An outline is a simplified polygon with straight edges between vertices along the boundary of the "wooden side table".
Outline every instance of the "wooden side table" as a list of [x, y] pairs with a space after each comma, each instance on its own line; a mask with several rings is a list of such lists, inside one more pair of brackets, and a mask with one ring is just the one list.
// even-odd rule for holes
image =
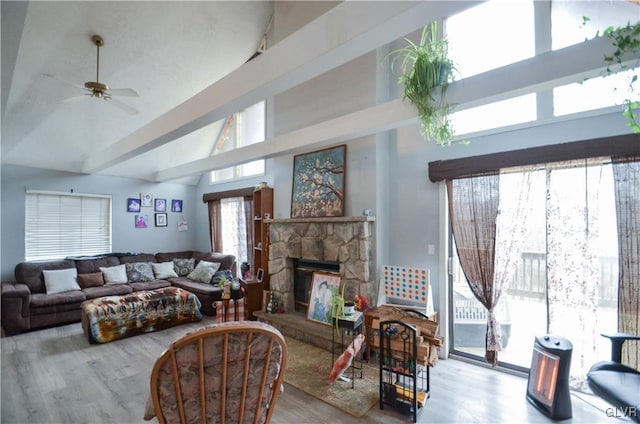
[[262, 303], [264, 284], [262, 281], [259, 282], [254, 279], [248, 280], [240, 279], [240, 283], [245, 290], [247, 294], [246, 301], [247, 315], [249, 320], [258, 320], [253, 314], [253, 312], [261, 311], [262, 307]]

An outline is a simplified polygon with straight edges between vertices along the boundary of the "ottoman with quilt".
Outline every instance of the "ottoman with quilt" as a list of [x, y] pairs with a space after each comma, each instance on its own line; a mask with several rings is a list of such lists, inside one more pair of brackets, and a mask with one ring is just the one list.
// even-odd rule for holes
[[90, 343], [105, 343], [122, 338], [160, 330], [184, 323], [200, 321], [202, 317], [200, 310], [201, 304], [196, 295], [185, 290], [175, 287], [167, 287], [154, 290], [147, 290], [119, 296], [107, 296], [85, 301], [82, 305], [81, 317], [83, 330]]

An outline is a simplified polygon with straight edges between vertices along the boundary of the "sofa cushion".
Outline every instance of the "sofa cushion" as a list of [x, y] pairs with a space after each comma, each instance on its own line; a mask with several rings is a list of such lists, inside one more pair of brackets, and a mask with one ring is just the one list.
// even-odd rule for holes
[[166, 262], [173, 261], [173, 259], [188, 259], [192, 257], [193, 251], [189, 250], [190, 251], [168, 252], [164, 252], [156, 253], [155, 258], [156, 256], [156, 262], [160, 263], [161, 262]]
[[173, 277], [178, 277], [174, 269], [174, 264], [171, 260], [167, 262], [157, 263], [152, 263], [153, 273], [154, 271], [155, 278], [159, 279], [163, 279]]
[[132, 288], [133, 291], [152, 290], [163, 288], [171, 286], [171, 284], [167, 280], [161, 279], [150, 281], [144, 281], [131, 283], [127, 284]]
[[233, 275], [231, 271], [229, 270], [218, 270], [213, 276], [210, 282], [212, 285], [219, 286], [222, 281], [225, 280], [231, 282], [233, 281]]
[[201, 260], [192, 272], [188, 274], [187, 278], [204, 283], [210, 283], [212, 278], [217, 270], [219, 269], [220, 265], [219, 263], [210, 262]]
[[92, 287], [81, 290], [85, 295], [87, 299], [89, 299], [106, 296], [119, 295], [128, 294], [134, 291], [128, 284], [107, 284], [97, 287]]
[[193, 293], [203, 295], [209, 296], [213, 296], [219, 299], [221, 296], [222, 290], [218, 287], [210, 284], [206, 284], [199, 282], [183, 277], [179, 277], [175, 278], [170, 278], [169, 280], [173, 286], [177, 287], [182, 288]]
[[102, 256], [93, 258], [89, 257], [82, 259], [75, 259], [76, 268], [78, 269], [78, 274], [88, 274], [98, 272], [100, 271], [99, 267], [107, 267], [116, 266], [120, 264], [118, 257], [114, 256]]
[[215, 262], [220, 263], [220, 270], [225, 270], [227, 269], [232, 270], [235, 263], [236, 259], [234, 255], [220, 253], [204, 252], [194, 252], [192, 257], [196, 260], [196, 265], [199, 261], [204, 260], [210, 262]]
[[38, 308], [63, 304], [82, 302], [82, 301], [86, 300], [86, 295], [80, 290], [75, 290], [53, 294], [46, 294], [40, 293], [32, 295], [30, 304], [31, 310]]
[[179, 277], [186, 277], [194, 270], [195, 266], [195, 259], [189, 258], [190, 259], [182, 258], [173, 258], [174, 267], [175, 271]]
[[150, 262], [135, 262], [133, 263], [126, 263], [125, 266], [127, 277], [127, 282], [131, 283], [143, 281], [151, 281], [155, 280], [155, 276]]
[[78, 283], [82, 289], [93, 287], [98, 287], [104, 285], [104, 278], [102, 272], [94, 272], [96, 273], [82, 274], [78, 274]]
[[147, 262], [153, 262], [151, 263], [157, 262], [156, 259], [155, 255], [144, 253], [141, 253], [137, 254], [132, 254], [120, 257], [120, 263], [126, 263]]
[[77, 281], [77, 268], [73, 268], [58, 270], [43, 270], [43, 272], [47, 294], [54, 294], [77, 290], [81, 289]]
[[44, 261], [40, 262], [36, 261], [32, 262], [23, 262], [18, 264], [15, 269], [15, 274], [16, 282], [26, 284], [29, 288], [31, 293], [46, 293], [46, 288], [44, 280], [43, 270], [51, 270], [75, 268], [75, 262], [70, 260], [57, 260], [55, 261]]
[[112, 267], [100, 267], [100, 271], [103, 273], [105, 282], [107, 284], [122, 284], [127, 283], [128, 279], [127, 278], [126, 268], [125, 264]]

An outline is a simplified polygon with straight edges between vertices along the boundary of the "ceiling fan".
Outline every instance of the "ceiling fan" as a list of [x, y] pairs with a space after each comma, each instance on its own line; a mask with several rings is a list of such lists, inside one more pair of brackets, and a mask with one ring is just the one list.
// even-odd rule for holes
[[138, 114], [138, 110], [120, 101], [113, 98], [113, 96], [118, 96], [139, 97], [138, 93], [131, 88], [110, 89], [105, 83], [100, 82], [99, 78], [100, 56], [100, 47], [104, 46], [104, 41], [102, 37], [98, 35], [93, 35], [91, 39], [97, 48], [96, 76], [96, 80], [85, 82], [83, 86], [65, 80], [50, 74], [45, 74], [45, 76], [56, 79], [62, 82], [87, 91], [87, 93], [81, 96], [78, 96], [63, 100], [64, 103], [79, 101], [87, 98], [86, 96], [96, 98], [100, 98], [121, 109], [130, 114]]

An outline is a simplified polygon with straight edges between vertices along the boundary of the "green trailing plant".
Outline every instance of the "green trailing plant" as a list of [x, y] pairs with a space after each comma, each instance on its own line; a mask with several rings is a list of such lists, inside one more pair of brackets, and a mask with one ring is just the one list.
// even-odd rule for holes
[[445, 94], [448, 84], [453, 81], [455, 68], [453, 63], [448, 57], [448, 40], [444, 37], [439, 37], [437, 21], [423, 27], [419, 43], [415, 43], [407, 38], [403, 38], [408, 44], [404, 47], [391, 51], [388, 56], [393, 57], [391, 64], [392, 70], [399, 64], [400, 75], [397, 83], [404, 85], [404, 96], [417, 108], [422, 136], [428, 139], [432, 139], [438, 144], [445, 146], [450, 145], [455, 133], [449, 117], [454, 107], [445, 101]]
[[[607, 76], [623, 71], [637, 69], [640, 64], [640, 21], [633, 24], [629, 21], [625, 26], [610, 26], [601, 33], [611, 39], [614, 50], [610, 53], [604, 54], [604, 60], [607, 64], [605, 72]], [[636, 84], [638, 81], [638, 75], [634, 73], [631, 77], [627, 88], [630, 96], [625, 99], [624, 104], [623, 116], [627, 119], [627, 124], [634, 133], [640, 133], [640, 125], [637, 114], [635, 111], [640, 105], [640, 101], [631, 98], [635, 92]], [[584, 15], [582, 26], [585, 26], [591, 19]], [[629, 58], [636, 58], [628, 65]], [[596, 36], [600, 36], [600, 31], [597, 31]]]

